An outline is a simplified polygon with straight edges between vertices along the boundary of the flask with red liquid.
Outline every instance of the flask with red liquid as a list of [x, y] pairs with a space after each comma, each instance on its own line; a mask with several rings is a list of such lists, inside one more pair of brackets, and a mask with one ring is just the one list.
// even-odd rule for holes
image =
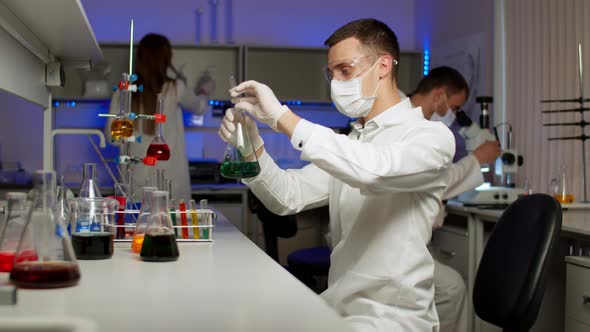
[[[10, 280], [17, 286], [23, 288], [54, 288], [74, 286], [80, 281], [80, 271], [66, 226], [57, 215], [55, 171], [42, 170], [34, 172], [34, 188], [30, 194], [32, 205], [27, 214], [25, 227], [17, 248], [13, 267], [10, 273]], [[33, 239], [31, 243], [25, 240], [28, 238]], [[31, 257], [31, 252], [35, 252], [35, 257]]]
[[[20, 239], [25, 227], [26, 222], [27, 202], [27, 194], [19, 192], [9, 192], [6, 196], [7, 200], [6, 215], [0, 236], [0, 272], [10, 272], [16, 257], [16, 252]], [[23, 252], [19, 257], [19, 261], [36, 260], [37, 258], [32, 246], [32, 242], [30, 236], [23, 239], [23, 246], [29, 248], [30, 252]]]
[[163, 94], [159, 93], [157, 97], [157, 111], [159, 116], [155, 118], [158, 125], [158, 129], [156, 135], [149, 146], [145, 157], [150, 157], [154, 158], [158, 161], [166, 161], [170, 159], [170, 149], [163, 136], [163, 121], [164, 117], [161, 116], [164, 114], [164, 102], [165, 102]]

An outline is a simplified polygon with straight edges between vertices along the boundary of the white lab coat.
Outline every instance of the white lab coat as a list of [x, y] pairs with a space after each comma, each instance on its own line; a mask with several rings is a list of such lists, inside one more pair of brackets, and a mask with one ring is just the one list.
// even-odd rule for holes
[[[207, 109], [208, 97], [195, 95], [179, 80], [165, 83], [162, 89], [165, 99], [164, 113], [168, 119], [163, 125], [164, 138], [171, 151], [171, 158], [167, 161], [157, 162], [155, 166], [148, 166], [141, 164], [132, 165], [133, 177], [133, 191], [135, 199], [139, 199], [139, 189], [145, 186], [156, 186], [156, 169], [165, 169], [167, 178], [172, 179], [172, 191], [171, 198], [189, 200], [191, 199], [191, 186], [185, 145], [184, 126], [180, 104], [186, 109], [197, 114], [203, 114]], [[142, 135], [142, 143], [131, 143], [129, 154], [143, 159], [154, 136], [143, 132], [144, 122], [149, 120], [134, 120], [134, 135]], [[112, 97], [109, 112], [116, 115], [119, 111], [119, 90]], [[107, 140], [111, 143], [110, 126], [113, 118], [109, 118], [105, 129]], [[134, 93], [131, 98], [136, 97], [138, 93]]]
[[469, 154], [456, 163], [451, 164], [448, 175], [449, 177], [448, 186], [443, 195], [443, 199], [449, 199], [461, 194], [472, 190], [483, 184], [484, 180], [479, 162], [473, 154]]
[[299, 170], [281, 170], [265, 151], [260, 158], [261, 173], [257, 177], [243, 180], [272, 212], [285, 215], [328, 204], [330, 213], [330, 225], [334, 248], [332, 252], [328, 286], [322, 297], [359, 331], [403, 331], [424, 332], [438, 331], [438, 317], [434, 306], [433, 261], [426, 247], [430, 239], [433, 222], [442, 207], [440, 199], [447, 184], [447, 167], [451, 162], [455, 148], [453, 134], [442, 124], [424, 120], [421, 108], [412, 108], [408, 98], [368, 122], [363, 127], [357, 124], [348, 136], [335, 134], [333, 130], [301, 120], [292, 137], [293, 146], [302, 150], [301, 158], [313, 163]]
[[[435, 271], [434, 275], [435, 293], [435, 302], [440, 321], [440, 332], [468, 332], [468, 307], [467, 293], [464, 280], [455, 270], [435, 260]], [[474, 189], [483, 183], [484, 179], [480, 169], [480, 165], [474, 155], [470, 154], [456, 163], [454, 163], [449, 167], [448, 174], [448, 185], [442, 199], [448, 199], [456, 196], [460, 194]], [[437, 217], [434, 228], [438, 228], [442, 226], [444, 222], [445, 212], [443, 208]]]

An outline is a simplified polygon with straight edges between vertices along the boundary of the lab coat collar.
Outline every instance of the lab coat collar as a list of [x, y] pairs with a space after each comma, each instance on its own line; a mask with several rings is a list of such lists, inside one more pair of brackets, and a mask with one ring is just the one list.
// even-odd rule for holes
[[353, 123], [353, 128], [360, 132], [368, 129], [392, 126], [402, 124], [411, 120], [418, 120], [424, 118], [421, 108], [419, 107], [414, 108], [411, 103], [410, 98], [406, 98], [401, 101], [365, 123], [362, 123], [361, 118]]

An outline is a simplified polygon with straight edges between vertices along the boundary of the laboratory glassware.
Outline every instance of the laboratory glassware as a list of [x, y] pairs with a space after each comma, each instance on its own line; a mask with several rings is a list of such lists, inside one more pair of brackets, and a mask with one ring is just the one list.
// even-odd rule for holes
[[179, 204], [180, 216], [182, 229], [181, 231], [183, 240], [184, 239], [188, 239], [188, 228], [186, 204], [184, 200], [180, 199]]
[[92, 260], [112, 258], [114, 250], [113, 245], [115, 229], [115, 213], [118, 208], [118, 201], [111, 198], [76, 198], [71, 201], [72, 211], [72, 216], [75, 221], [75, 228], [72, 232], [72, 244], [76, 255], [78, 259]]
[[96, 163], [85, 163], [83, 171], [83, 180], [81, 184], [78, 196], [79, 197], [93, 198], [102, 197], [101, 193], [98, 186], [96, 182]]
[[177, 260], [179, 256], [179, 252], [174, 233], [169, 209], [168, 192], [164, 191], [154, 191], [152, 194], [152, 203], [150, 211], [150, 216], [148, 220], [148, 227], [146, 230], [144, 240], [141, 251], [140, 256], [142, 260], [160, 262]]
[[[4, 221], [0, 235], [0, 272], [10, 272], [16, 257], [16, 252], [20, 239], [25, 227], [26, 222], [27, 204], [27, 194], [19, 192], [10, 192], [6, 194], [7, 203]], [[28, 252], [22, 252], [19, 258], [19, 262], [29, 260], [36, 260], [36, 254], [32, 249]], [[27, 248], [32, 248], [32, 243], [29, 234], [23, 241], [23, 246]]]
[[[34, 188], [31, 192], [32, 206], [28, 211], [26, 225], [18, 245], [15, 262], [10, 274], [10, 280], [20, 288], [52, 288], [67, 287], [76, 285], [80, 278], [80, 270], [65, 226], [60, 219], [56, 217], [57, 213], [55, 194], [56, 195], [55, 171], [42, 170], [34, 172]], [[18, 261], [23, 257], [29, 255], [33, 251], [36, 255], [35, 259], [24, 261]], [[31, 245], [25, 240], [29, 237], [33, 240]]]
[[191, 199], [189, 203], [191, 217], [193, 228], [193, 237], [194, 239], [198, 239], [200, 238], [200, 234], [198, 226], [199, 219], [198, 216], [196, 204], [195, 200]]
[[[207, 226], [211, 226], [212, 224], [212, 215], [209, 213], [202, 213], [200, 218], [203, 224]], [[202, 238], [206, 240], [210, 240], [210, 233], [211, 227], [207, 227], [203, 229], [203, 234]], [[207, 210], [207, 206], [208, 202], [207, 199], [204, 199], [200, 200], [200, 206], [201, 210]]]
[[[147, 151], [146, 156], [147, 157], [155, 158], [158, 161], [166, 161], [170, 159], [170, 149], [163, 136], [163, 130], [164, 122], [158, 122], [158, 129], [156, 135], [150, 144]], [[163, 94], [157, 94], [157, 110], [158, 114], [163, 115], [164, 113], [164, 108], [165, 100]]]
[[571, 190], [571, 185], [569, 181], [568, 174], [568, 170], [566, 165], [560, 167], [558, 176], [556, 180], [553, 184], [554, 191], [553, 196], [562, 204], [570, 204], [574, 202], [574, 196]]
[[[236, 109], [234, 113], [235, 117], [236, 129], [233, 133], [226, 147], [220, 170], [221, 175], [227, 178], [233, 178], [237, 179], [253, 177], [260, 173], [260, 168], [255, 150], [246, 130], [244, 128], [245, 115], [243, 111]], [[236, 81], [233, 75], [229, 79], [231, 88], [236, 87]], [[250, 154], [245, 156], [244, 153]]]
[[169, 207], [171, 216], [171, 219], [174, 230], [175, 237], [179, 236], [178, 235], [177, 226], [176, 207], [175, 201], [174, 199], [170, 199]]
[[68, 188], [63, 185], [57, 187], [57, 205], [58, 217], [64, 225], [66, 225], [68, 232], [71, 236], [72, 227], [71, 222], [71, 211], [70, 206], [68, 200], [68, 194], [70, 194], [70, 198], [73, 198], [73, 193]]
[[[128, 116], [130, 110], [131, 94], [133, 92], [124, 88], [120, 90], [120, 106], [118, 115], [114, 119], [111, 124], [111, 136], [114, 141], [124, 138], [128, 138], [132, 136], [134, 131], [134, 127], [133, 123]], [[125, 81], [127, 85], [129, 81], [129, 75], [123, 74], [122, 80], [120, 86]]]
[[141, 206], [132, 240], [132, 251], [135, 253], [140, 253], [141, 251], [144, 240], [145, 232], [147, 230], [151, 207], [151, 199], [152, 201], [151, 193], [159, 189], [155, 187], [143, 187], [141, 190]]

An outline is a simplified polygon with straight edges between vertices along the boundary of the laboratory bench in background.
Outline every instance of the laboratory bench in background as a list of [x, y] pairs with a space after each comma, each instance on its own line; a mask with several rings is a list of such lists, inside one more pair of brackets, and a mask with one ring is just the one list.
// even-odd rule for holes
[[342, 318], [319, 297], [269, 257], [236, 229], [223, 215], [218, 214], [213, 243], [179, 243], [180, 257], [176, 262], [157, 263], [140, 261], [139, 257], [131, 252], [129, 243], [116, 243], [114, 258], [106, 260], [79, 261], [82, 277], [79, 285], [69, 288], [50, 290], [18, 290], [18, 304], [0, 306], [0, 317], [56, 317], [67, 316], [93, 320], [98, 326], [97, 331], [314, 331], [349, 331], [349, 327]]
[[[590, 249], [590, 210], [574, 209], [564, 210], [561, 235], [555, 255], [550, 261], [547, 288], [536, 324], [532, 328], [531, 332], [590, 331], [590, 288], [587, 287], [590, 276], [590, 262], [583, 269], [571, 262], [590, 261], [586, 248]], [[495, 224], [502, 214], [504, 210], [491, 210], [472, 207], [465, 207], [458, 203], [450, 201], [446, 207], [447, 215], [444, 226], [433, 232], [430, 248], [433, 256], [442, 263], [453, 267], [464, 279], [467, 286], [469, 299], [470, 331], [477, 332], [488, 332], [501, 330], [477, 318], [472, 309], [472, 292], [478, 265], [488, 238]], [[586, 328], [582, 329], [567, 328], [574, 325], [570, 319], [568, 326], [568, 317], [572, 316], [576, 317], [585, 317], [585, 321], [579, 318]], [[586, 280], [583, 287], [572, 283], [572, 280]], [[566, 288], [569, 298], [576, 298], [574, 302], [568, 301], [566, 306]], [[584, 274], [585, 279], [575, 275], [569, 270]], [[567, 278], [566, 277], [566, 260], [568, 261]], [[577, 308], [578, 316], [573, 308]], [[572, 257], [578, 254], [582, 257]], [[576, 319], [576, 324], [581, 324]]]

